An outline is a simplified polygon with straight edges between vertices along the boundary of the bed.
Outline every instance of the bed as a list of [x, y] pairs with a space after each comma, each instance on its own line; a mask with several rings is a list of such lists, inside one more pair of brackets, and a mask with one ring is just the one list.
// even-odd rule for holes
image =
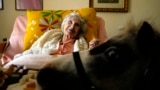
[[[60, 28], [60, 23], [63, 17], [69, 13], [74, 12], [80, 13], [81, 16], [86, 20], [88, 28], [87, 27], [88, 30], [85, 35], [85, 37], [88, 43], [92, 40], [94, 39], [98, 39], [100, 44], [107, 40], [107, 36], [105, 27], [105, 23], [103, 19], [99, 16], [96, 15], [96, 11], [92, 8], [80, 8], [82, 9], [72, 10], [46, 10], [36, 11], [28, 10], [26, 11], [27, 15], [21, 15], [16, 18], [15, 21], [14, 25], [13, 30], [9, 39], [4, 41], [0, 43], [0, 52], [2, 53], [1, 62], [1, 68], [0, 70], [4, 72], [2, 76], [6, 82], [10, 82], [8, 81], [12, 79], [6, 79], [8, 78], [4, 76], [11, 76], [15, 74], [13, 73], [19, 73], [22, 75], [13, 83], [3, 83], [3, 85], [0, 85], [0, 90], [6, 90], [4, 89], [11, 90], [35, 90], [35, 88], [38, 88], [36, 84], [36, 74], [38, 70], [42, 68], [44, 63], [50, 61], [50, 59], [54, 58], [54, 56], [48, 55], [39, 55], [35, 54], [35, 55], [32, 54], [24, 55], [19, 58], [13, 59], [16, 54], [21, 53], [31, 47], [34, 42], [42, 35], [46, 32], [44, 31], [48, 29], [53, 29]], [[47, 22], [49, 25], [49, 21], [53, 21], [52, 22], [49, 27], [46, 26]]]

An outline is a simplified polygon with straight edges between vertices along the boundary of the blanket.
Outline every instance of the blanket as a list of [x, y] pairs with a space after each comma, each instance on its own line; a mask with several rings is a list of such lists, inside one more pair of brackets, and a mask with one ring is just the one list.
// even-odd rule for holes
[[[0, 86], [0, 90], [34, 90], [38, 89], [39, 90], [39, 88], [37, 87], [39, 87], [36, 80], [37, 70], [27, 70], [22, 68], [24, 67], [17, 67], [13, 65], [12, 65], [7, 69], [3, 69], [5, 68], [0, 67], [0, 76], [1, 80], [3, 77], [3, 81]], [[2, 71], [3, 73], [5, 75], [2, 75]], [[21, 74], [22, 76], [22, 77], [20, 76]]]
[[[54, 55], [50, 55], [50, 53], [53, 53], [57, 51], [59, 47], [59, 44], [63, 35], [63, 32], [61, 30], [53, 29], [55, 30], [50, 30], [44, 33], [38, 40], [34, 42], [30, 49], [27, 50], [20, 54], [15, 55], [14, 59], [6, 64], [6, 65], [3, 66], [3, 68], [7, 68], [11, 65], [23, 66], [27, 68], [36, 69], [41, 69], [45, 63], [46, 63], [53, 59], [54, 58], [58, 56]], [[86, 41], [83, 36], [79, 36], [81, 37], [79, 39], [75, 41], [74, 46], [74, 51], [88, 50], [88, 45]]]
[[[30, 54], [46, 54], [48, 55], [56, 53], [57, 49], [58, 51], [59, 45], [59, 44], [63, 36], [63, 34], [62, 30], [56, 29], [51, 29], [53, 30], [49, 30], [42, 35], [38, 40], [34, 42], [30, 49], [27, 50], [20, 54], [15, 55], [14, 59], [15, 58], [16, 58], [23, 55]], [[74, 44], [74, 51], [77, 51], [88, 50], [88, 45], [84, 37], [82, 36], [80, 36], [79, 39], [76, 40]]]

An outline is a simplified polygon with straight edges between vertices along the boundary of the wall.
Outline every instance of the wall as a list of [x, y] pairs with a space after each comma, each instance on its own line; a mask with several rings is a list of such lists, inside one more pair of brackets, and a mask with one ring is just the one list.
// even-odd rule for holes
[[3, 0], [4, 8], [4, 10], [0, 10], [0, 40], [1, 42], [2, 38], [9, 38], [10, 34], [11, 34], [14, 22], [14, 21], [18, 15], [25, 15], [26, 14], [25, 11], [16, 11], [15, 8], [15, 0]]
[[[105, 21], [106, 32], [107, 32], [109, 38], [119, 33], [124, 28], [125, 24], [130, 18], [130, 17], [134, 17], [132, 21], [136, 21], [134, 22], [137, 23], [142, 20], [146, 19], [150, 19], [155, 22], [156, 26], [160, 31], [160, 24], [159, 26], [160, 16], [160, 10], [157, 9], [160, 8], [160, 0], [129, 0], [129, 12], [125, 13], [120, 13], [102, 12], [97, 12], [97, 15], [103, 17], [103, 18]], [[0, 36], [0, 40], [5, 37], [7, 37], [8, 38], [12, 30], [15, 18], [19, 15], [24, 15], [27, 13], [24, 11], [16, 11], [15, 8], [15, 0], [4, 0], [4, 10], [0, 10], [0, 32], [1, 30]], [[44, 9], [76, 9], [85, 7], [89, 7], [89, 0], [44, 0]]]

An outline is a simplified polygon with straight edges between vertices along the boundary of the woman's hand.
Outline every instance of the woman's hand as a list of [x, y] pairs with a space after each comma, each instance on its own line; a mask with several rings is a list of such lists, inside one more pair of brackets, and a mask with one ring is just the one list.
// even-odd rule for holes
[[99, 40], [98, 39], [94, 39], [90, 41], [89, 44], [89, 49], [91, 49], [98, 45], [99, 44]]

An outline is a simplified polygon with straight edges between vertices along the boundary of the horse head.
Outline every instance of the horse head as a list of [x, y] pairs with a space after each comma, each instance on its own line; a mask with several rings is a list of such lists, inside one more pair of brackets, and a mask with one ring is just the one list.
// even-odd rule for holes
[[[146, 22], [144, 22], [141, 26], [141, 27], [136, 30], [132, 28], [124, 33], [113, 37], [108, 40], [102, 44], [90, 50], [78, 52], [76, 52], [77, 56], [74, 56], [74, 53], [65, 55], [63, 56], [54, 58], [42, 68], [39, 72], [37, 76], [37, 81], [40, 87], [44, 90], [59, 89], [59, 90], [63, 89], [74, 90], [86, 90], [90, 89], [103, 90], [153, 90], [153, 88], [157, 88], [159, 84], [154, 82], [160, 80], [159, 75], [160, 71], [159, 70], [160, 66], [158, 65], [159, 63], [159, 54], [158, 56], [160, 49], [160, 35], [159, 35], [155, 32], [150, 24]], [[77, 62], [81, 63], [79, 67], [77, 67], [76, 60], [81, 60]], [[81, 69], [78, 68], [80, 67]]]

